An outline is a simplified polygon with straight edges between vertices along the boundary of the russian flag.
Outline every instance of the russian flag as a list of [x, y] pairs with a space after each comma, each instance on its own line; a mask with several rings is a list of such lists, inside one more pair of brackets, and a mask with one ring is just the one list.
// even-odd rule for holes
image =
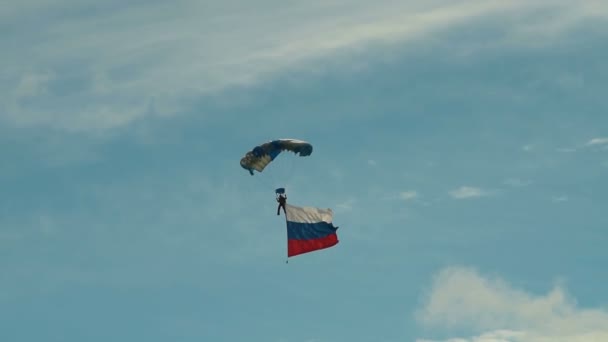
[[339, 242], [336, 232], [338, 227], [334, 227], [332, 223], [333, 213], [331, 209], [322, 209], [310, 207], [299, 207], [287, 204], [286, 207], [286, 215], [288, 238], [288, 257], [290, 257], [305, 253], [330, 247], [335, 245]]

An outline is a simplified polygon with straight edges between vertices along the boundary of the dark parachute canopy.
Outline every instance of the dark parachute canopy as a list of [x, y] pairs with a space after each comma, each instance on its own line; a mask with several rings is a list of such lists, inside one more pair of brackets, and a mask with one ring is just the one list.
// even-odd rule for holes
[[311, 155], [313, 148], [311, 144], [305, 141], [294, 139], [279, 139], [264, 143], [255, 147], [250, 151], [241, 159], [240, 164], [244, 169], [248, 170], [251, 175], [254, 175], [253, 170], [260, 172], [280, 154], [284, 151], [290, 151], [302, 157]]

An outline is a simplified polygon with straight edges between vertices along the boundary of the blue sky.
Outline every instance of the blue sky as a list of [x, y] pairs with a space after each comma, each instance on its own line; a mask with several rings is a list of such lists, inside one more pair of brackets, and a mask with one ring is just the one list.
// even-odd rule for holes
[[[0, 153], [0, 341], [238, 341], [313, 342], [356, 341], [479, 342], [608, 341], [607, 248], [608, 161], [607, 68], [608, 5], [601, 1], [390, 1], [310, 1], [297, 4], [271, 0], [255, 1], [97, 2], [31, 0], [11, 3], [0, 10], [0, 63]], [[332, 208], [341, 243], [332, 248], [295, 257], [286, 265], [285, 218], [276, 216], [273, 189], [287, 185], [290, 204]], [[315, 149], [311, 157], [280, 156], [264, 173], [252, 177], [238, 165], [241, 157], [255, 145], [279, 137], [311, 141]]]

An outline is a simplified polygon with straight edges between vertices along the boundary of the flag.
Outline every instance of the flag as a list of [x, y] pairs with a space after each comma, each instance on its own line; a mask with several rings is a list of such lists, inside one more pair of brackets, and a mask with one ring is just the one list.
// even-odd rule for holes
[[323, 249], [336, 245], [338, 242], [336, 231], [338, 227], [334, 227], [332, 223], [333, 213], [331, 209], [324, 209], [309, 207], [299, 207], [287, 204], [286, 207], [286, 213], [288, 244], [288, 257]]

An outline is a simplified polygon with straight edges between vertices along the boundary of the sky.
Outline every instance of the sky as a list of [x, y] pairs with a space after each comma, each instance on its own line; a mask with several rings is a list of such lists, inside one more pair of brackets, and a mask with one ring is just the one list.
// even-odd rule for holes
[[[0, 9], [0, 232], [0, 340], [14, 342], [129, 341], [410, 342], [608, 342], [608, 233], [608, 102], [605, 89], [608, 79], [608, 4], [604, 1], [509, 1], [311, 0], [141, 1], [12, 0]], [[337, 246], [287, 259], [285, 217], [276, 215], [275, 187], [286, 186], [290, 205], [332, 208], [340, 242]], [[239, 166], [239, 159], [255, 145], [277, 138], [303, 139], [315, 146], [311, 157], [282, 154], [264, 172], [251, 176]]]

